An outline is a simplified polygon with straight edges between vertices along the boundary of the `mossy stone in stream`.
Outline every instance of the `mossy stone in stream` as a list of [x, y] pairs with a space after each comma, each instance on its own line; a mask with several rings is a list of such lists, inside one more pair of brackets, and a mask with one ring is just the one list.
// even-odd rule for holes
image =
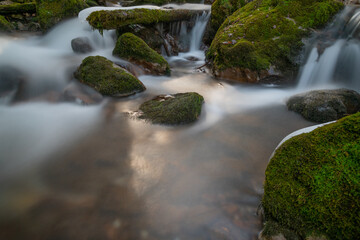
[[193, 122], [197, 120], [201, 113], [202, 105], [204, 101], [203, 97], [197, 93], [190, 92], [188, 93], [180, 93], [173, 95], [162, 95], [155, 98], [142, 104], [139, 109], [141, 112], [139, 118], [148, 120], [155, 124], [177, 125], [182, 124], [187, 124]]
[[44, 31], [48, 29], [65, 18], [74, 17], [82, 10], [89, 6], [82, 0], [36, 0], [37, 8], [37, 13], [40, 25]]
[[[239, 9], [226, 19], [219, 29], [206, 55], [207, 60], [210, 65], [215, 76], [248, 82], [256, 82], [261, 78], [270, 74], [272, 69], [284, 75], [291, 76], [297, 73], [298, 65], [296, 58], [303, 46], [302, 38], [308, 35], [313, 28], [323, 27], [338, 11], [342, 9], [343, 4], [334, 0], [320, 0], [316, 1], [310, 0], [254, 0], [243, 7]], [[240, 74], [247, 70], [252, 71], [254, 77], [248, 78], [249, 74]]]
[[115, 47], [113, 51], [113, 55], [117, 56], [124, 59], [128, 60], [142, 66], [149, 72], [153, 74], [170, 74], [170, 69], [168, 64], [166, 60], [162, 56], [152, 49], [140, 38], [131, 33], [125, 33], [120, 36], [117, 41]]
[[277, 149], [266, 170], [266, 176], [262, 204], [264, 209], [266, 221], [265, 228], [262, 235], [267, 236], [274, 236], [281, 233], [288, 239], [297, 239], [286, 235], [295, 234], [300, 239], [304, 239], [310, 236], [321, 236], [326, 239], [357, 239], [360, 234], [360, 145], [360, 112], [340, 120], [335, 123], [323, 126], [309, 133], [302, 134], [289, 139]]
[[15, 29], [14, 25], [12, 24], [8, 21], [7, 21], [5, 17], [0, 15], [0, 32], [7, 32], [11, 31]]
[[74, 75], [79, 81], [83, 83], [88, 85], [93, 88], [97, 91], [104, 95], [118, 97], [128, 96], [146, 90], [145, 86], [134, 76], [128, 72], [124, 69], [116, 65], [112, 62], [104, 57], [100, 56], [89, 56], [82, 61], [82, 63], [77, 70]]

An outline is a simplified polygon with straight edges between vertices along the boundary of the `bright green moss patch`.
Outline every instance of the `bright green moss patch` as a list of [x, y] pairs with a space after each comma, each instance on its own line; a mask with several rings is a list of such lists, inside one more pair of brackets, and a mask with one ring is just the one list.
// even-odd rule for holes
[[155, 24], [159, 22], [169, 22], [185, 20], [189, 20], [193, 17], [204, 12], [199, 10], [194, 10], [174, 9], [170, 10], [148, 9], [133, 9], [129, 10], [122, 10], [104, 11], [106, 10], [92, 12], [87, 18], [87, 20], [92, 27], [97, 29], [101, 31], [105, 29], [107, 30], [112, 29], [117, 29], [126, 26], [130, 24], [144, 24], [146, 25]]
[[172, 125], [187, 124], [196, 121], [200, 115], [203, 102], [204, 102], [204, 98], [200, 95], [191, 91], [190, 93], [180, 93], [173, 95], [159, 96], [152, 100], [146, 102], [141, 105], [139, 109], [143, 113], [139, 118], [145, 119], [150, 121], [156, 124], [163, 124]]
[[97, 91], [104, 95], [111, 96], [119, 97], [131, 95], [145, 90], [145, 86], [135, 77], [131, 74], [125, 70], [116, 65], [104, 57], [98, 56], [91, 56], [84, 59], [78, 69], [74, 75], [79, 81], [92, 87]]
[[2, 31], [6, 32], [14, 30], [14, 26], [9, 22], [7, 21], [5, 17], [0, 15], [0, 31]]
[[[269, 69], [270, 66], [274, 66], [276, 70], [283, 72], [292, 72], [296, 71], [298, 66], [293, 59], [299, 52], [304, 44], [300, 40], [309, 33], [309, 28], [316, 28], [324, 26], [331, 18], [335, 14], [342, 8], [342, 4], [334, 0], [320, 0], [316, 1], [304, 0], [254, 0], [238, 10], [234, 14], [227, 18], [218, 31], [207, 53], [206, 57], [211, 64], [214, 71], [219, 70], [224, 70], [228, 68], [248, 68], [254, 71]], [[242, 41], [247, 41], [253, 44], [253, 49], [250, 57], [244, 56], [235, 58], [229, 55], [230, 51], [237, 43]], [[244, 52], [240, 51], [238, 53], [242, 55], [248, 55], [249, 51], [246, 48]]]
[[299, 135], [287, 141], [278, 149], [268, 165], [266, 172], [265, 191], [262, 203], [265, 211], [266, 220], [274, 221], [286, 229], [290, 229], [303, 239], [310, 234], [324, 235], [329, 239], [356, 239], [360, 234], [360, 146], [360, 112], [333, 123], [317, 129], [309, 133]]
[[39, 22], [41, 26], [44, 30], [48, 29], [65, 18], [77, 16], [80, 11], [87, 7], [87, 6], [83, 0], [36, 0], [37, 6], [37, 11]]
[[151, 72], [161, 74], [169, 74], [170, 70], [169, 66], [166, 60], [159, 54], [154, 50], [149, 47], [143, 40], [131, 33], [126, 33], [121, 35], [118, 39], [115, 47], [113, 51], [113, 55], [117, 56], [144, 66], [148, 68]]

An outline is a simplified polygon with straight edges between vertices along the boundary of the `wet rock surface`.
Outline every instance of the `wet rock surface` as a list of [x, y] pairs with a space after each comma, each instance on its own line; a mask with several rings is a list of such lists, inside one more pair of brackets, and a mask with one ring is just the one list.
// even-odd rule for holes
[[336, 90], [317, 90], [293, 96], [287, 102], [287, 106], [289, 110], [294, 111], [301, 114], [305, 118], [311, 121], [318, 122], [327, 122], [339, 119], [349, 114], [352, 114], [360, 111], [360, 95], [356, 91], [344, 89], [338, 89]]
[[86, 37], [80, 37], [73, 39], [71, 42], [71, 46], [74, 52], [77, 53], [88, 53], [93, 51], [93, 49], [90, 42], [90, 39]]

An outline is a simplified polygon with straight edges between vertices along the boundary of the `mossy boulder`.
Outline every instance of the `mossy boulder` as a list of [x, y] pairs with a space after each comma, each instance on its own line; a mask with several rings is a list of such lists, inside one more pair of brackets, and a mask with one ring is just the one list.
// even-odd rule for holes
[[[280, 74], [292, 77], [298, 71], [298, 63], [294, 60], [303, 47], [302, 38], [308, 35], [311, 29], [323, 27], [338, 11], [342, 9], [343, 4], [334, 0], [320, 0], [316, 1], [308, 0], [254, 0], [243, 7], [239, 9], [226, 19], [219, 29], [206, 55], [207, 60], [215, 76], [227, 78], [245, 82], [257, 82], [259, 79], [271, 74]], [[244, 70], [251, 71], [255, 77], [251, 77], [247, 74], [244, 74]]]
[[130, 61], [143, 67], [144, 67], [145, 71], [151, 74], [155, 74], [159, 75], [164, 74], [170, 74], [170, 69], [168, 64], [166, 60], [162, 56], [152, 49], [140, 38], [131, 33], [125, 33], [120, 36], [117, 41], [115, 47], [113, 51], [113, 55]]
[[308, 120], [316, 122], [327, 122], [339, 119], [347, 115], [355, 113], [360, 111], [360, 94], [355, 91], [346, 89], [338, 89], [334, 90], [318, 90], [312, 91], [305, 93], [299, 94], [292, 97], [287, 101], [287, 106], [289, 110], [299, 113]]
[[360, 145], [360, 112], [330, 124], [318, 128], [311, 132], [302, 134], [289, 139], [277, 149], [266, 170], [266, 176], [262, 204], [265, 213], [266, 223], [262, 235], [267, 236], [275, 236], [282, 232], [287, 239], [297, 239], [293, 237], [287, 237], [287, 233], [281, 231], [287, 229], [300, 239], [304, 239], [311, 235], [316, 236], [322, 236], [322, 239], [357, 239], [360, 234]]
[[153, 99], [142, 104], [139, 109], [140, 114], [139, 117], [141, 119], [145, 119], [155, 124], [177, 125], [182, 124], [187, 124], [193, 122], [197, 120], [201, 113], [202, 105], [205, 99], [200, 95], [193, 92], [187, 93], [180, 93], [173, 95], [162, 95], [158, 96]]
[[37, 8], [37, 13], [39, 22], [43, 30], [47, 30], [48, 29], [65, 18], [74, 17], [82, 10], [89, 6], [82, 0], [36, 0]]
[[76, 78], [81, 82], [93, 88], [97, 91], [101, 93], [102, 95], [118, 97], [128, 96], [146, 90], [145, 86], [135, 77], [124, 69], [116, 65], [112, 62], [104, 57], [100, 56], [89, 56], [82, 61], [82, 63], [74, 74], [75, 78]]
[[3, 15], [17, 14], [30, 13], [35, 13], [36, 11], [36, 4], [34, 3], [28, 2], [30, 3], [25, 3], [21, 4], [17, 3], [0, 5], [0, 14]]
[[0, 15], [0, 32], [9, 32], [15, 29], [14, 25], [12, 24], [8, 21], [7, 20], [5, 17]]
[[155, 5], [159, 6], [171, 3], [179, 3], [177, 4], [185, 3], [199, 3], [202, 1], [200, 0], [136, 0], [132, 1], [124, 1], [122, 4], [122, 6], [131, 6], [144, 5], [148, 4]]

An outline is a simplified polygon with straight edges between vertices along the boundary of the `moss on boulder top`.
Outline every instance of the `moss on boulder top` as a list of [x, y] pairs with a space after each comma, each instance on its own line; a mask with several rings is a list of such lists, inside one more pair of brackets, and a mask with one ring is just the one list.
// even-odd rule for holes
[[16, 28], [8, 21], [7, 21], [5, 17], [0, 15], [0, 32], [8, 32], [13, 30]]
[[133, 0], [135, 1], [131, 1], [122, 3], [122, 6], [132, 6], [143, 5], [148, 4], [155, 5], [159, 6], [171, 3], [199, 3], [202, 1], [200, 0]]
[[25, 3], [21, 4], [17, 3], [12, 4], [0, 5], [0, 14], [3, 15], [17, 14], [28, 13], [35, 13], [36, 11], [36, 4], [34, 3]]
[[139, 109], [141, 112], [139, 118], [148, 120], [155, 124], [177, 125], [182, 124], [187, 124], [196, 121], [200, 115], [203, 102], [204, 102], [204, 98], [200, 95], [191, 91], [190, 93], [180, 93], [173, 95], [160, 95], [153, 99], [142, 104]]
[[[212, 67], [214, 75], [220, 77], [229, 70], [239, 70], [234, 72], [240, 72], [245, 69], [252, 71], [258, 74], [258, 79], [262, 70], [269, 71], [271, 66], [276, 70], [284, 74], [290, 75], [295, 73], [298, 67], [293, 58], [298, 55], [303, 46], [302, 38], [308, 34], [311, 28], [316, 28], [324, 26], [343, 6], [340, 2], [333, 0], [319, 0], [315, 1], [311, 0], [254, 0], [238, 10], [232, 15], [226, 19], [219, 29], [206, 55], [208, 61]], [[239, 81], [248, 81], [245, 77]]]
[[121, 35], [118, 39], [115, 47], [113, 51], [113, 55], [117, 56], [124, 59], [128, 60], [145, 68], [146, 71], [152, 74], [169, 74], [170, 70], [169, 66], [166, 60], [162, 56], [152, 49], [140, 38], [131, 33], [126, 33]]
[[321, 236], [326, 239], [357, 239], [360, 234], [360, 143], [360, 112], [331, 124], [318, 128], [314, 131], [296, 136], [288, 140], [277, 149], [266, 170], [266, 177], [264, 189], [264, 196], [262, 202], [265, 214], [266, 222], [262, 236], [274, 236], [281, 233], [288, 239], [304, 239], [310, 235]]
[[124, 69], [116, 65], [112, 62], [104, 57], [100, 56], [89, 56], [82, 61], [82, 63], [77, 70], [74, 75], [79, 81], [83, 83], [88, 85], [93, 88], [97, 91], [104, 95], [118, 97], [128, 96], [146, 90], [145, 86], [135, 77]]
[[177, 9], [171, 9], [167, 10], [163, 9], [149, 9], [137, 8], [139, 9], [122, 10], [118, 10], [106, 11], [104, 10], [92, 12], [87, 18], [87, 20], [92, 27], [98, 29], [99, 31], [113, 29], [117, 29], [126, 26], [130, 24], [155, 24], [159, 22], [171, 22], [176, 21], [189, 20], [193, 17], [197, 15], [202, 13], [203, 11], [199, 10]]
[[47, 30], [48, 29], [65, 18], [77, 16], [79, 12], [89, 6], [82, 0], [36, 0], [37, 7], [37, 11], [39, 22], [43, 30]]

